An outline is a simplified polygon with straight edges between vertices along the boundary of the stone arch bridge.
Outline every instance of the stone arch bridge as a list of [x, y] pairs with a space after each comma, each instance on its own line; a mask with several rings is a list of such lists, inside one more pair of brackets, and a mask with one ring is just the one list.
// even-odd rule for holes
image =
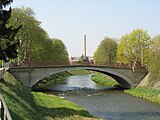
[[148, 71], [146, 69], [142, 68], [138, 68], [133, 71], [131, 68], [117, 67], [98, 66], [82, 65], [68, 65], [62, 66], [64, 65], [60, 65], [58, 66], [32, 67], [13, 67], [9, 69], [10, 72], [14, 77], [22, 82], [24, 86], [25, 86], [32, 89], [33, 86], [44, 78], [53, 74], [55, 74], [61, 72], [72, 70], [90, 70], [100, 72], [110, 76], [116, 80], [120, 85], [122, 87], [127, 88], [131, 88], [137, 86], [143, 78], [147, 75]]

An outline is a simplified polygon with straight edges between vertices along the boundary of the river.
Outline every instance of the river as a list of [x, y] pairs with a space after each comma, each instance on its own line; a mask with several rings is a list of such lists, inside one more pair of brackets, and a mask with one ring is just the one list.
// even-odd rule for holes
[[134, 97], [130, 95], [126, 94], [121, 90], [117, 90], [117, 89], [113, 87], [109, 87], [99, 86], [95, 84], [91, 79], [90, 81], [91, 74], [86, 75], [76, 76], [67, 77], [65, 81], [66, 82], [59, 83], [55, 85], [50, 85], [45, 88], [49, 90], [54, 92], [53, 93], [63, 97], [68, 100], [80, 105], [82, 107], [89, 111], [91, 115], [105, 119], [110, 120], [160, 120], [160, 105], [152, 103], [146, 100], [139, 98]]

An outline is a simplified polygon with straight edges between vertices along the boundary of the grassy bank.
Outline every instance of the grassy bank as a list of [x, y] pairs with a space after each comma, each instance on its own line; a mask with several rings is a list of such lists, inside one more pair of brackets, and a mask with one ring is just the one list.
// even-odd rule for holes
[[[160, 104], [160, 90], [153, 89], [148, 87], [137, 87], [139, 88], [134, 88], [126, 90], [124, 90], [124, 92], [137, 97], [143, 98], [155, 103]], [[116, 82], [109, 80], [108, 76], [106, 77], [105, 75], [98, 73], [96, 74], [93, 76], [92, 75], [92, 80], [101, 85], [108, 85], [112, 86], [110, 85], [115, 85], [116, 83]]]
[[57, 120], [75, 120], [73, 119], [82, 120], [88, 118], [86, 117], [91, 117], [92, 119], [92, 116], [86, 111], [79, 106], [71, 102], [67, 101], [63, 99], [61, 99], [56, 96], [42, 93], [38, 92], [32, 92], [32, 94], [34, 97], [36, 104], [37, 105], [39, 110], [37, 111], [41, 111], [41, 114], [46, 115], [45, 118], [46, 120], [50, 120], [51, 118], [51, 117]]
[[117, 85], [119, 84], [112, 78], [106, 75], [99, 73], [95, 73], [91, 78], [93, 81], [100, 85], [110, 86]]
[[31, 92], [27, 89], [21, 85], [21, 83], [16, 80], [8, 73], [6, 73], [3, 81], [0, 81], [0, 90], [3, 96], [11, 114], [13, 120], [54, 120], [52, 119], [59, 120], [78, 120], [95, 119], [85, 110], [79, 106], [73, 103], [57, 97], [58, 96], [50, 95], [38, 92]]
[[143, 98], [155, 103], [160, 104], [160, 90], [153, 89], [148, 87], [137, 87], [139, 88], [134, 88], [126, 90], [124, 90], [124, 92], [132, 95], [138, 97]]

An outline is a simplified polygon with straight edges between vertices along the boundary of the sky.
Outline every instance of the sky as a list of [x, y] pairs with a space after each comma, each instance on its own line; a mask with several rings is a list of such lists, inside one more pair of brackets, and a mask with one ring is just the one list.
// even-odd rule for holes
[[93, 56], [98, 46], [102, 40], [106, 37], [116, 38], [120, 39], [124, 35], [131, 32], [135, 29], [140, 28], [147, 30], [148, 34], [152, 37], [156, 35], [160, 34], [160, 0], [14, 0], [12, 7], [28, 7], [32, 8], [35, 13], [37, 20], [41, 21], [41, 26], [48, 34], [50, 38], [58, 38], [62, 40], [66, 46], [69, 56], [82, 56], [84, 49], [83, 41], [85, 33], [87, 36], [87, 56]]

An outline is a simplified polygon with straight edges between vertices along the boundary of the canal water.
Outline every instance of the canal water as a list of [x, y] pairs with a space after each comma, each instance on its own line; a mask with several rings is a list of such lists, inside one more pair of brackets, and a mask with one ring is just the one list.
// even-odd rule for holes
[[146, 100], [139, 98], [134, 97], [124, 93], [122, 90], [119, 90], [115, 87], [109, 87], [99, 86], [95, 84], [91, 79], [90, 81], [91, 74], [86, 75], [76, 76], [67, 77], [65, 81], [66, 82], [59, 83], [55, 85], [50, 85], [45, 88], [53, 92], [53, 94], [56, 94], [68, 100], [80, 105], [82, 107], [89, 111], [91, 115], [105, 119], [110, 120], [160, 120], [160, 105], [152, 103]]

